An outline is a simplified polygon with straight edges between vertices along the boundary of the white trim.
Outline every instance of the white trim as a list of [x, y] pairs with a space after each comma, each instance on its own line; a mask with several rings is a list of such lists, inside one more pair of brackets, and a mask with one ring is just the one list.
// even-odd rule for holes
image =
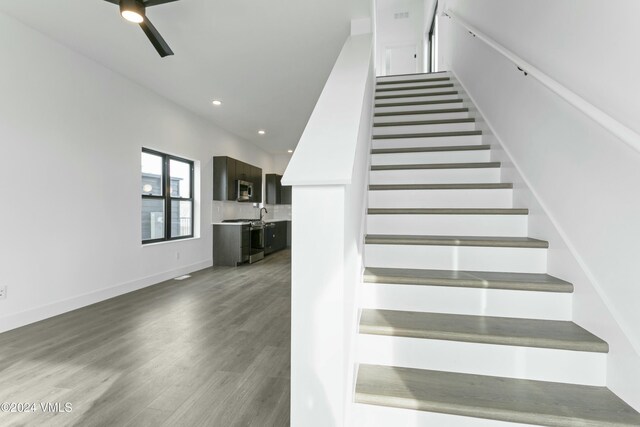
[[0, 317], [0, 333], [14, 329], [72, 311], [93, 304], [100, 302], [163, 282], [179, 276], [201, 270], [212, 266], [212, 259], [208, 259], [190, 265], [167, 271], [138, 279], [125, 283], [102, 289], [45, 305], [7, 316]]
[[515, 64], [520, 69], [535, 79], [579, 110], [581, 111], [635, 150], [640, 152], [640, 135], [584, 99], [547, 75], [540, 70], [523, 59], [460, 18], [450, 10], [446, 10], [444, 14], [452, 19], [472, 33], [481, 40]]
[[521, 169], [508, 147], [502, 140], [489, 121], [478, 104], [454, 70], [450, 70], [459, 84], [460, 84], [478, 111], [483, 117], [484, 121], [507, 155], [510, 159], [514, 167], [526, 185], [538, 202], [540, 206], [549, 220], [556, 229], [568, 249], [602, 300], [605, 306], [612, 316], [629, 342], [636, 353], [640, 356], [640, 344], [634, 337], [630, 329], [616, 311], [614, 304], [610, 301], [601, 285], [571, 242], [571, 241], [549, 209]]

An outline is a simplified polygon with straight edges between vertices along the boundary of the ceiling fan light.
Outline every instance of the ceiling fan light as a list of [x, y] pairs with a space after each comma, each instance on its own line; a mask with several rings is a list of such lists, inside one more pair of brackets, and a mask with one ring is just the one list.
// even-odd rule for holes
[[143, 4], [135, 0], [121, 0], [120, 5], [121, 16], [128, 21], [139, 24], [144, 21], [145, 13], [145, 8]]

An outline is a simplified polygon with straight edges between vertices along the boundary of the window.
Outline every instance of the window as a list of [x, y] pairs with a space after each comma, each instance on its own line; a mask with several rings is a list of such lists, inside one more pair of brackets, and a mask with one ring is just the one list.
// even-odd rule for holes
[[194, 204], [193, 189], [194, 163], [190, 161], [151, 150], [143, 148], [141, 160], [141, 183], [142, 207], [141, 211], [142, 243], [150, 243], [194, 237]]

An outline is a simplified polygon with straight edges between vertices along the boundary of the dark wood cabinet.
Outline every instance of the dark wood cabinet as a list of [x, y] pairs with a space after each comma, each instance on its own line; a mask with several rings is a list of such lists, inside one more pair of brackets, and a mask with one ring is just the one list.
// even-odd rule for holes
[[287, 221], [280, 221], [276, 223], [276, 236], [274, 240], [274, 245], [277, 250], [284, 250], [287, 246]]
[[276, 233], [275, 230], [275, 225], [268, 224], [264, 231], [264, 248], [265, 256], [275, 252], [274, 245], [274, 241]]
[[251, 178], [250, 182], [253, 182], [254, 186], [253, 187], [253, 201], [259, 203], [263, 201], [262, 192], [262, 186], [263, 180], [262, 173], [262, 169], [251, 165]]
[[276, 222], [269, 223], [265, 229], [265, 255], [273, 253], [286, 248], [290, 245], [289, 235], [290, 221], [278, 221]]
[[243, 162], [239, 161], [236, 161], [236, 179], [239, 180], [245, 181], [249, 181], [249, 177], [247, 171], [247, 164]]
[[249, 225], [219, 225], [213, 225], [213, 266], [235, 266], [249, 261], [251, 246], [251, 234]]
[[253, 196], [249, 202], [258, 203], [262, 203], [262, 169], [226, 156], [218, 156], [213, 158], [213, 200], [226, 201], [237, 201], [237, 180], [253, 182]]
[[292, 187], [290, 186], [284, 186], [284, 184], [281, 188], [281, 204], [286, 205], [291, 205], [292, 203]]
[[266, 182], [266, 204], [278, 205], [283, 204], [291, 204], [291, 186], [283, 186], [281, 182], [282, 175], [274, 174], [268, 174], [265, 176]]
[[266, 182], [266, 204], [270, 204], [273, 205], [277, 204], [281, 204], [281, 176], [274, 174], [268, 174], [265, 176]]

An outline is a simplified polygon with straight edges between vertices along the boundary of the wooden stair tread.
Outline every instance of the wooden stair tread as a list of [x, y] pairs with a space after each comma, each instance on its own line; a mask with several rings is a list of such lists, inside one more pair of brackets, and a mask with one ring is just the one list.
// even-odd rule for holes
[[363, 279], [365, 283], [383, 283], [403, 285], [419, 285], [465, 287], [473, 288], [515, 290], [548, 292], [573, 293], [573, 284], [547, 274], [468, 271], [385, 268], [378, 268], [370, 267], [365, 269]]
[[513, 183], [445, 183], [441, 184], [391, 184], [369, 185], [369, 191], [382, 191], [405, 190], [453, 190], [457, 189], [461, 190], [478, 189], [513, 189]]
[[472, 123], [475, 122], [475, 118], [462, 118], [460, 119], [449, 119], [433, 120], [415, 121], [393, 122], [378, 123], [374, 123], [373, 127], [385, 127], [408, 126], [430, 125], [445, 124]]
[[389, 103], [381, 104], [376, 103], [374, 108], [387, 107], [411, 106], [426, 105], [448, 104], [450, 103], [461, 103], [464, 101], [461, 99], [446, 99], [444, 100], [418, 101], [402, 102]]
[[464, 113], [469, 112], [469, 108], [452, 108], [448, 109], [441, 109], [423, 110], [405, 111], [377, 113], [374, 114], [375, 117], [404, 116], [409, 115], [439, 114], [460, 113]]
[[435, 82], [450, 81], [450, 77], [438, 77], [434, 78], [419, 78], [403, 80], [377, 81], [377, 86], [383, 86], [395, 84], [411, 84], [420, 83]]
[[418, 138], [441, 137], [466, 136], [477, 136], [482, 135], [482, 131], [478, 130], [472, 131], [460, 131], [438, 132], [430, 132], [418, 133], [402, 134], [380, 135], [373, 135], [373, 139], [377, 140], [382, 139], [399, 139]]
[[356, 402], [393, 407], [528, 424], [567, 427], [583, 426], [587, 427], [640, 426], [640, 414], [605, 387], [599, 387], [485, 376], [436, 371], [360, 364], [356, 388]]
[[429, 235], [372, 235], [368, 234], [365, 239], [366, 244], [412, 245], [460, 246], [504, 247], [517, 248], [548, 248], [548, 242], [546, 241], [524, 237], [505, 237], [483, 236], [451, 236]]
[[422, 164], [381, 165], [375, 165], [371, 166], [371, 171], [405, 170], [439, 169], [464, 169], [487, 168], [501, 168], [501, 162], [466, 162], [464, 163], [444, 163]]
[[370, 334], [478, 343], [488, 344], [505, 345], [607, 353], [609, 348], [607, 343], [571, 321], [563, 321], [450, 314], [387, 310], [363, 309], [360, 322], [360, 333]]
[[370, 154], [386, 154], [409, 153], [434, 152], [463, 151], [481, 151], [490, 150], [491, 146], [488, 144], [484, 144], [480, 145], [471, 145], [449, 146], [420, 147], [387, 148], [381, 149], [372, 149]]
[[429, 85], [411, 86], [404, 86], [396, 88], [387, 88], [389, 87], [376, 88], [376, 92], [380, 93], [396, 91], [413, 90], [437, 89], [442, 88], [449, 88], [455, 85], [452, 83], [440, 83], [438, 84]]
[[457, 95], [459, 91], [451, 90], [446, 91], [435, 92], [421, 93], [403, 94], [385, 95], [381, 95], [375, 96], [375, 100], [390, 99], [413, 98], [418, 97], [443, 96]]

